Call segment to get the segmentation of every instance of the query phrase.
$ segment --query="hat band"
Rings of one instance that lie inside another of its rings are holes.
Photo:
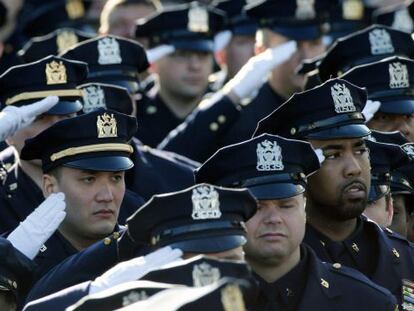
[[[401,89],[397,89],[391,90],[391,89],[380,91],[372,92],[374,91],[369,92],[369,98],[378,98],[396,96],[408,96],[412,97],[414,94],[414,90],[411,88],[405,88]]]
[[[262,184],[283,183],[294,183],[305,182],[306,184],[306,178],[305,174],[301,172],[301,173],[278,174],[265,176],[262,176],[241,181],[238,185],[238,186],[243,187],[249,187],[258,185]]]
[[[62,158],[76,155],[81,154],[93,152],[108,152],[115,151],[131,153],[133,152],[132,146],[128,144],[116,143],[109,143],[105,144],[98,144],[76,147],[72,147],[53,154],[50,156],[50,160],[53,162],[58,160]]]
[[[326,127],[341,126],[341,123],[343,123],[351,121],[361,121],[365,122],[365,119],[361,112],[357,112],[353,113],[345,114],[314,122],[309,124],[298,126],[297,129],[293,128],[291,129],[291,133],[293,134],[297,133],[298,134],[302,134],[303,132],[315,130]]]
[[[182,235],[191,235],[191,233],[195,233],[205,231],[214,231],[226,229],[240,229],[246,231],[244,221],[208,221],[208,218],[207,221],[202,223],[183,226],[172,228],[166,229],[158,233],[152,235],[151,240],[151,245],[156,245],[160,241],[166,238],[171,238]]]
[[[82,91],[80,90],[75,89],[71,89],[69,90],[51,90],[45,91],[27,92],[21,93],[15,96],[8,98],[5,103],[6,105],[10,105],[20,101],[27,100],[44,98],[52,95],[60,97],[74,97],[72,96],[82,97]]]

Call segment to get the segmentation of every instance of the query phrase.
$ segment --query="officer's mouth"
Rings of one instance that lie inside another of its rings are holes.
[[[343,189],[343,192],[344,196],[350,199],[358,199],[365,198],[366,196],[366,186],[359,182],[355,182],[350,184]]]
[[[263,239],[267,241],[277,241],[283,239],[287,237],[285,234],[277,232],[268,232],[266,233],[260,234],[259,237],[261,239]]]
[[[113,217],[115,213],[113,213],[115,212],[109,209],[102,209],[100,210],[99,210],[93,213],[93,215],[101,218],[109,218]]]

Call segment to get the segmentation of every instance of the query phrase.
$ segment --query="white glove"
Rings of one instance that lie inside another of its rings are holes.
[[[214,40],[214,51],[216,52],[220,51],[226,47],[229,43],[232,38],[232,34],[230,30],[226,30],[219,32],[215,35]]]
[[[109,288],[126,282],[138,280],[149,272],[171,262],[180,260],[183,253],[180,249],[172,249],[171,247],[167,246],[153,252],[147,255],[129,260],[118,264],[94,280],[90,285],[89,294],[93,294],[105,290]]]
[[[362,112],[363,115],[366,121],[367,122],[368,122],[372,119],[375,114],[379,109],[381,105],[381,103],[382,102],[378,101],[367,100],[366,104]]]
[[[318,149],[314,149],[314,151],[316,154],[318,158],[320,164],[322,164],[325,160],[326,159],[323,153],[323,150],[319,148]]]
[[[58,103],[59,99],[57,96],[49,96],[42,100],[26,106],[18,107],[10,105],[3,109],[0,113],[0,141],[4,140],[8,137],[13,135],[18,130],[27,126],[32,123],[37,116],[47,111]]]
[[[259,88],[267,78],[268,73],[273,69],[290,58],[297,48],[296,41],[289,41],[276,47],[267,50],[249,59],[249,60],[240,70],[223,88],[223,92],[227,94],[231,92],[237,96],[239,100],[247,97]]]
[[[35,258],[40,249],[43,245],[57,229],[65,217],[66,216],[65,207],[66,209],[65,196],[62,192],[58,193],[53,193],[41,204],[14,230],[10,234],[7,238],[13,245],[17,249],[27,257],[31,259]]]
[[[150,64],[154,63],[155,62],[163,57],[171,54],[175,52],[175,47],[171,45],[162,45],[155,47],[146,51],[147,59]]]

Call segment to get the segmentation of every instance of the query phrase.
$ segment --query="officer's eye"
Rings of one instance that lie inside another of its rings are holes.
[[[356,153],[354,154],[361,155],[362,155],[368,151],[368,148],[366,147],[362,147],[364,148],[360,148],[354,152]]]
[[[87,184],[88,184],[92,183],[95,179],[95,177],[93,176],[85,176],[87,177],[82,177],[81,180],[83,182]]]
[[[122,179],[122,175],[114,175],[113,174],[112,179],[114,182],[118,182],[122,181],[123,177]]]
[[[326,152],[328,153],[324,153],[325,159],[330,160],[336,159],[340,157],[341,155],[341,153],[339,152]]]
[[[284,204],[280,206],[280,208],[285,209],[287,209],[295,207],[294,205],[290,204]]]

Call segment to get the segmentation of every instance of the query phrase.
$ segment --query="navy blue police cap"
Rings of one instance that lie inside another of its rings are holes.
[[[133,107],[134,103],[132,98],[130,94],[126,88],[114,85],[101,83],[86,83],[77,87],[83,92],[83,104],[82,113],[88,113],[95,110],[100,108],[113,110],[124,114],[131,115],[133,112]]]
[[[368,27],[371,23],[371,17],[375,8],[368,6],[365,0],[334,0],[331,7],[330,14],[330,29],[329,36],[334,39],[336,39],[350,34],[361,29]]]
[[[111,35],[106,35],[93,38],[79,43],[66,51],[60,56],[70,59],[87,62],[90,70],[87,78],[87,82],[97,82],[115,84],[126,88],[132,93],[136,93],[139,89],[139,73],[144,72],[149,66],[144,48],[137,41]]]
[[[9,291],[16,297],[20,296],[21,298],[30,288],[31,283],[33,280],[33,274],[35,267],[34,263],[16,249],[13,246],[7,239],[1,237],[0,242],[0,291]]]
[[[407,138],[399,131],[386,132],[375,130],[371,130],[371,133],[369,137],[369,140],[374,141],[376,141],[384,143],[400,145],[400,146],[405,144],[409,142]]]
[[[177,285],[147,281],[139,280],[137,281],[125,282],[101,292],[94,294],[87,295],[71,306],[66,309],[68,311],[94,311],[98,310],[103,311],[109,311],[121,309],[139,301],[143,301],[160,292],[169,289],[178,287]]]
[[[18,53],[19,58],[26,63],[35,61],[45,57],[49,55],[56,55],[60,54],[66,50],[66,49],[70,48],[80,42],[93,38],[96,34],[81,31],[73,28],[60,28],[52,32],[43,36],[35,37],[28,41]]]
[[[371,177],[371,185],[368,198],[368,201],[372,203],[376,201],[390,192],[391,175],[392,171],[402,166],[406,165],[410,162],[409,158],[399,145],[389,144],[371,141],[367,139],[366,144],[370,151]]]
[[[248,188],[256,198],[260,200],[289,198],[304,192],[306,187],[306,177],[320,168],[319,160],[309,143],[303,141],[287,139],[282,137],[268,134],[264,134],[252,139],[236,144],[224,147],[220,149],[197,169],[195,171],[195,178],[197,183],[204,182],[223,186],[240,188],[243,187]]]
[[[163,44],[173,45],[176,49],[207,52],[214,52],[214,35],[223,29],[225,24],[225,13],[213,7],[195,1],[188,4],[176,5],[166,8],[161,11],[144,18],[138,20],[136,25],[135,34],[135,38],[143,37],[148,38],[150,47],[157,46]]]
[[[127,220],[129,236],[137,243],[149,245],[156,248],[168,245],[192,253],[215,253],[229,250],[244,245],[246,241],[245,223],[256,213],[256,201],[247,189],[229,189],[206,184],[199,184],[181,191],[154,196],[133,215]]]
[[[110,110],[99,109],[89,113],[60,121],[56,123],[36,136],[26,141],[21,153],[21,158],[26,160],[41,159],[43,172],[47,173],[57,167],[62,166],[78,169],[96,171],[122,171],[127,170],[133,167],[133,163],[129,156],[134,151],[129,142],[137,130],[137,123],[135,118]]]
[[[319,38],[330,30],[328,25],[329,11],[332,0],[299,0],[295,1],[289,0],[265,0],[263,1],[255,1],[245,7],[246,14],[252,18],[257,19],[260,28],[266,28],[283,35],[291,39],[298,40],[311,40]]]
[[[365,89],[356,86],[342,79],[332,79],[312,89],[303,92],[297,93],[290,97],[287,101],[266,117],[259,121],[258,125],[254,134],[256,136],[266,133],[275,134],[290,138],[299,139],[309,139],[326,140],[335,139],[358,138],[369,135],[370,131],[365,124],[365,119],[361,112],[366,105],[367,95]]]
[[[225,12],[227,16],[226,23],[224,27],[225,28],[231,31],[233,35],[239,35],[254,36],[256,32],[257,28],[257,20],[250,18],[242,8],[249,2],[245,0],[216,0],[212,4],[217,8]]]
[[[372,25],[372,26],[336,40],[333,45],[329,48],[324,57],[318,64],[318,70],[321,80],[325,81],[331,78],[338,77],[347,71],[356,66],[380,60],[384,58],[397,55],[398,56],[410,57],[414,56],[414,42],[410,34],[381,25]]]
[[[58,28],[63,27],[81,28],[85,27],[86,21],[85,17],[88,9],[92,3],[91,1],[79,0],[43,0],[39,1],[36,1],[36,5],[32,5],[30,13],[25,16],[22,20],[21,30],[24,35],[29,38],[37,36],[45,35]]]
[[[410,33],[414,32],[414,22],[413,18],[414,14],[414,0],[408,0],[406,1],[392,4],[384,6],[381,6],[374,11],[372,15],[372,20],[374,23],[386,25],[396,29]]]
[[[414,143],[407,143],[401,146],[402,150],[407,154],[411,161],[410,163],[403,166],[398,167],[397,169],[392,172],[391,179],[391,190],[392,194],[399,194],[414,195]]]
[[[341,76],[341,78],[361,87],[366,87],[369,99],[375,101],[380,101],[381,103],[379,110],[380,112],[392,114],[414,114],[414,61],[410,59],[394,56],[380,61],[364,65],[357,66]]]
[[[26,64],[11,67],[0,76],[0,101],[3,107],[10,105],[21,106],[33,103],[51,95],[59,96],[59,102],[47,112],[47,114],[56,115],[62,115],[75,113],[82,109],[81,101],[82,97],[81,91],[76,88],[79,84],[84,83],[88,73],[88,68],[86,63],[67,59],[55,56],[48,56],[38,61]]]

